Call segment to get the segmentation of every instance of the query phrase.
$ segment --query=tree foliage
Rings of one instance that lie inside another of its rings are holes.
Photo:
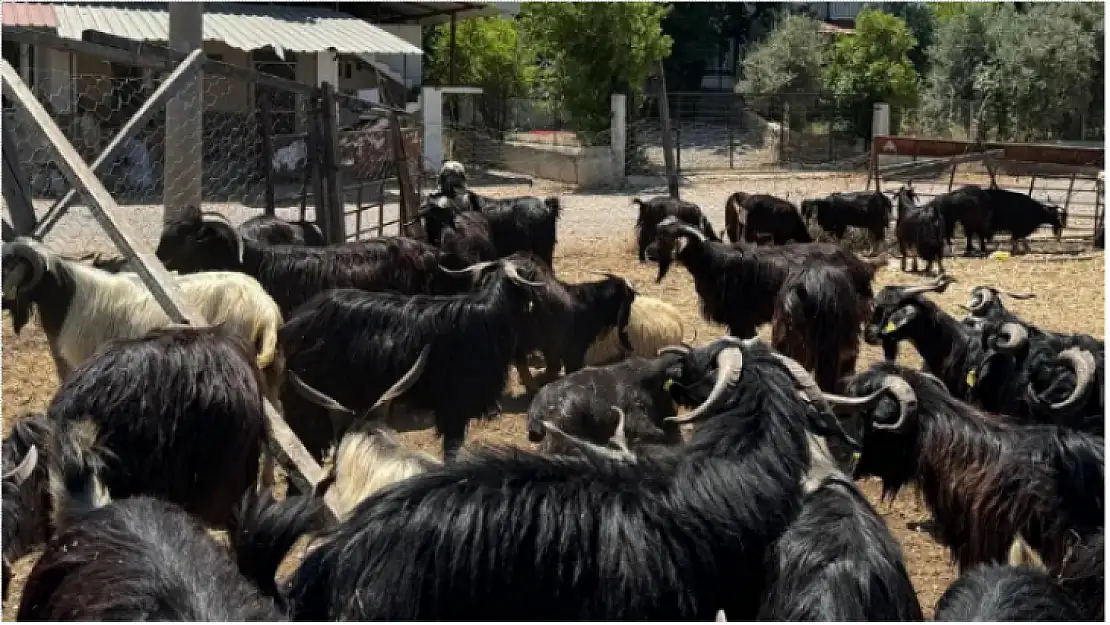
[[[822,69],[829,55],[828,39],[818,32],[819,22],[808,15],[783,15],[772,32],[748,52],[741,63],[742,78],[737,87],[738,91],[750,94],[782,95],[789,94],[812,94],[822,90]]]
[[[560,3],[537,3],[524,3],[520,16],[520,24],[535,52],[540,66],[539,77],[543,89],[569,116],[580,130],[596,132],[610,127],[610,96],[614,93],[624,93],[634,97],[640,94],[648,77],[658,72],[659,62],[670,53],[672,39],[661,31],[661,23],[668,10],[667,5],[646,2]]]
[[[714,58],[724,58],[731,52],[735,58],[740,49],[764,37],[773,27],[773,15],[782,8],[783,3],[771,2],[752,3],[734,2],[680,2],[672,4],[672,9],[662,22],[663,31],[673,39],[672,51],[664,62],[668,88],[672,90],[693,91],[701,89],[701,81],[706,69],[706,62]]]

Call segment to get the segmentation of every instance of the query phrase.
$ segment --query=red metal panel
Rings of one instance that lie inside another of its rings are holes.
[[[3,2],[0,11],[2,15],[2,25],[7,26],[37,28],[57,28],[57,20],[53,5],[41,3]]]
[[[1022,161],[1077,166],[1104,167],[1104,148],[1097,148],[1049,145],[990,142],[981,145],[984,150],[1004,150],[1003,160]],[[878,155],[901,156],[936,157],[956,156],[970,153],[979,150],[977,144],[971,142],[925,138],[876,135],[874,141]]]

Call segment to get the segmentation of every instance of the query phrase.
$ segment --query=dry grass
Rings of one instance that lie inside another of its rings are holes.
[[[1018,315],[1045,327],[1103,336],[1104,269],[1101,252],[1091,259],[1054,262],[1032,257],[1016,257],[1008,261],[954,258],[946,261],[946,269],[960,281],[945,293],[931,296],[949,313],[962,315],[956,304],[965,303],[969,287],[989,283],[1003,289],[1037,292],[1037,300],[1006,302]],[[684,269],[676,265],[661,284],[655,283],[656,265],[637,263],[631,236],[610,238],[565,236],[561,230],[556,265],[561,278],[574,282],[595,279],[590,272],[609,271],[629,277],[641,293],[667,301],[679,308],[685,321],[697,328],[699,344],[723,333],[722,328],[701,321],[691,279]],[[926,521],[929,516],[914,492],[907,490],[891,503],[878,503],[878,485],[870,480],[861,485],[871,501],[876,504],[895,536],[901,541],[923,608],[930,614],[937,599],[956,576],[946,552],[925,534],[907,529],[907,523]],[[3,324],[3,413],[13,419],[22,412],[44,409],[57,385],[45,339],[34,322],[17,337],[11,332],[10,319]],[[527,447],[523,412],[506,412],[500,419],[473,424],[467,444],[496,443]],[[16,564],[9,602],[5,605],[4,618],[11,621],[26,576],[36,556],[30,556]],[[404,434],[405,443],[438,456],[441,446],[431,431]],[[896,259],[892,266],[880,271],[877,285],[915,283],[922,278],[898,272]],[[514,373],[503,405],[519,410],[527,401]],[[859,366],[864,367],[881,358],[879,349],[864,345]],[[901,350],[905,364],[921,366],[913,348]],[[10,420],[4,420],[4,435],[10,428]]]

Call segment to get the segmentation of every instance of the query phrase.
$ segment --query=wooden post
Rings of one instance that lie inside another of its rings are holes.
[[[1076,179],[1076,174],[1077,173],[1073,172],[1070,179],[1065,200],[1064,207],[1065,212],[1069,208],[1071,196],[1072,196]]]
[[[329,241],[333,243],[342,243],[345,239],[345,204],[341,185],[338,126],[336,112],[335,85],[325,81],[322,86],[321,108],[322,136],[323,147],[322,152],[328,210],[331,215],[330,225],[331,231],[328,235]]]
[[[96,172],[115,159],[130,138],[136,135],[179,90],[185,86],[188,73],[203,65],[205,58],[203,51],[198,49],[189,54],[186,58],[171,74],[167,76],[131,119],[126,122],[92,163],[89,168]],[[79,197],[79,193],[74,186],[67,193],[48,209],[40,223],[36,226],[32,236],[39,240],[43,239]]]
[[[320,90],[311,99],[311,105],[308,128],[309,135],[306,141],[308,164],[312,168],[311,173],[315,206],[316,221],[328,243],[333,244],[338,243],[331,238],[332,229],[331,224],[332,215],[328,208],[328,199],[326,193],[322,154],[323,149],[322,112]]]
[[[165,150],[173,153],[173,158],[167,159],[164,174],[164,223],[176,218],[187,205],[202,206],[203,110],[204,106],[202,73],[200,69],[188,71],[179,92],[166,105],[166,123]],[[190,3],[168,3],[170,48],[184,55],[203,48],[203,2]]]
[[[665,73],[662,60],[659,64],[660,92],[659,97],[660,117],[668,191],[671,198],[679,199],[679,186],[677,169],[675,158],[673,139],[670,127],[669,104],[665,78]]]
[[[953,162],[951,167],[950,176],[948,184],[948,191],[951,192],[953,187],[955,174],[958,167],[958,163],[953,158]]]
[[[3,162],[3,197],[11,215],[13,231],[20,235],[26,235],[32,232],[37,225],[33,207],[30,183],[25,173],[17,152],[17,144],[12,134],[10,125],[6,123],[1,126],[3,146],[2,152]]]
[[[414,188],[405,146],[404,138],[397,113],[390,112],[390,122],[393,148],[400,193],[400,219],[402,223],[402,229],[408,237],[421,240],[425,238],[423,227],[418,215],[419,207],[419,197]]]
[[[259,90],[260,95],[259,106],[259,130],[262,142],[262,156],[264,163],[264,172],[266,191],[265,215],[275,216],[276,206],[275,193],[276,195],[273,161],[274,153],[272,133],[272,107],[268,90]]]

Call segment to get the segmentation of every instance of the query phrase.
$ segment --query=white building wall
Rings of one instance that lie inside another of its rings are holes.
[[[374,59],[387,65],[404,79],[406,87],[410,88],[422,85],[422,55],[382,54],[374,54]],[[418,24],[379,24],[378,27],[396,36],[417,47],[422,47],[422,27]]]

